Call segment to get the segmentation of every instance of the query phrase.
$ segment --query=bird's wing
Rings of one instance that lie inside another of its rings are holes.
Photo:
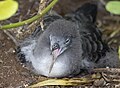
[[[106,52],[110,50],[109,49],[108,45],[104,42],[103,43],[102,36],[102,35],[99,29],[93,24],[86,24],[88,25],[81,26],[80,29],[80,33],[82,46],[83,52],[83,57],[86,57],[87,55],[87,59],[88,57],[91,61],[92,60],[96,62],[103,56],[105,56]]]
[[[106,52],[109,48],[108,48],[107,44],[104,43],[102,39],[102,35],[100,30],[95,26],[94,22],[96,21],[97,9],[97,5],[88,3],[85,4],[81,7],[79,8],[73,13],[66,15],[65,18],[70,21],[75,22],[78,27],[81,39],[83,53],[83,57],[88,58],[88,59],[93,61],[96,62],[100,59],[98,58],[101,58],[101,56],[104,56]]]
[[[94,23],[96,21],[97,9],[97,5],[88,3],[82,6],[82,7],[77,9],[75,13],[75,17],[74,17],[77,21],[77,23],[78,25],[81,38],[82,47],[83,51],[83,55],[85,58],[89,58],[88,59],[93,61],[96,62],[103,56],[105,56],[106,52],[109,51],[109,47],[108,46],[102,39],[102,34],[101,32]]]

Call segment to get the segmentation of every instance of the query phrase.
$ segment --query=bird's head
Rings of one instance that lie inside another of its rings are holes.
[[[48,37],[49,43],[49,47],[51,51],[52,54],[56,57],[60,56],[62,54],[67,50],[71,48],[71,46],[73,46],[77,43],[79,35],[79,33],[75,24],[71,22],[64,20],[58,20],[49,25],[49,27],[45,30],[49,32],[47,33],[46,33]]]
[[[78,37],[79,39],[79,33],[77,29],[77,28],[74,23],[64,20],[59,20],[55,22],[54,22],[50,25],[49,25],[48,29],[45,29],[48,31],[48,35],[47,35],[49,39],[49,46],[51,53],[53,57],[53,60],[50,68],[50,72],[51,70],[53,66],[53,65],[59,56],[62,56],[62,54],[66,54],[66,51],[68,51],[72,48],[74,47],[72,46],[78,45],[77,42],[78,41],[79,43]]]
[[[65,36],[61,37],[63,36],[58,36],[50,35],[50,47],[51,51],[55,58],[56,56],[56,58],[63,53],[68,49],[69,49],[72,43],[72,36]]]

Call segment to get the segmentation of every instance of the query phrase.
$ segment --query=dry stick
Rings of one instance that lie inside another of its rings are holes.
[[[51,0],[40,0],[39,8],[38,13],[40,13],[46,6],[46,5],[51,2]],[[44,31],[44,27],[43,20],[41,20],[40,23],[40,25],[42,29],[42,31]],[[48,2],[48,3],[47,3],[47,2]]]
[[[44,10],[47,5],[50,4],[51,0],[40,0],[39,3],[40,1],[39,6],[38,14],[42,12],[42,10]],[[42,30],[43,31],[44,31],[43,27],[44,27],[42,19],[38,20],[37,20],[29,25],[27,28],[28,29],[30,29],[32,27],[34,29],[35,29],[35,25],[39,25],[39,23],[40,23]]]
[[[108,83],[120,83],[120,77],[117,75],[110,75],[103,73],[102,74],[102,78]]]
[[[106,3],[104,0],[100,0],[100,1],[105,7]]]
[[[101,72],[102,76],[102,79],[103,77],[105,81],[109,83],[120,83],[120,76],[118,75],[119,76],[115,75],[116,74],[120,74],[120,68],[98,68],[93,70],[95,71],[93,72]],[[110,73],[112,73],[113,75],[108,74],[110,75],[107,74]]]
[[[93,72],[102,72],[115,73],[120,73],[120,68],[98,68],[93,70],[95,71]]]
[[[15,37],[8,32],[10,31],[4,30],[3,31],[9,38],[10,36],[10,38],[14,43],[17,47],[18,45],[18,43],[16,38],[13,38]]]

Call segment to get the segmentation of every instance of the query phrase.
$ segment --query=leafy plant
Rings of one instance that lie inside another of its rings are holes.
[[[15,14],[18,9],[18,2],[14,0],[4,0],[0,1],[0,20],[5,20],[9,18],[13,15]]]
[[[1,29],[8,29],[17,27],[22,26],[26,24],[32,23],[33,22],[45,15],[58,1],[59,0],[52,0],[52,2],[44,9],[36,15],[31,18],[28,19],[20,22],[9,24],[5,25],[1,25],[0,28]],[[4,0],[7,1],[15,1],[13,0]],[[8,12],[7,11],[7,13],[8,13]]]
[[[110,12],[111,13],[118,15],[120,15],[120,1],[109,1],[106,5],[106,10]]]

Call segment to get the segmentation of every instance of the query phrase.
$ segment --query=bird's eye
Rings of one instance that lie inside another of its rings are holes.
[[[66,46],[67,45],[71,43],[71,39],[69,38],[67,38],[65,42]]]

